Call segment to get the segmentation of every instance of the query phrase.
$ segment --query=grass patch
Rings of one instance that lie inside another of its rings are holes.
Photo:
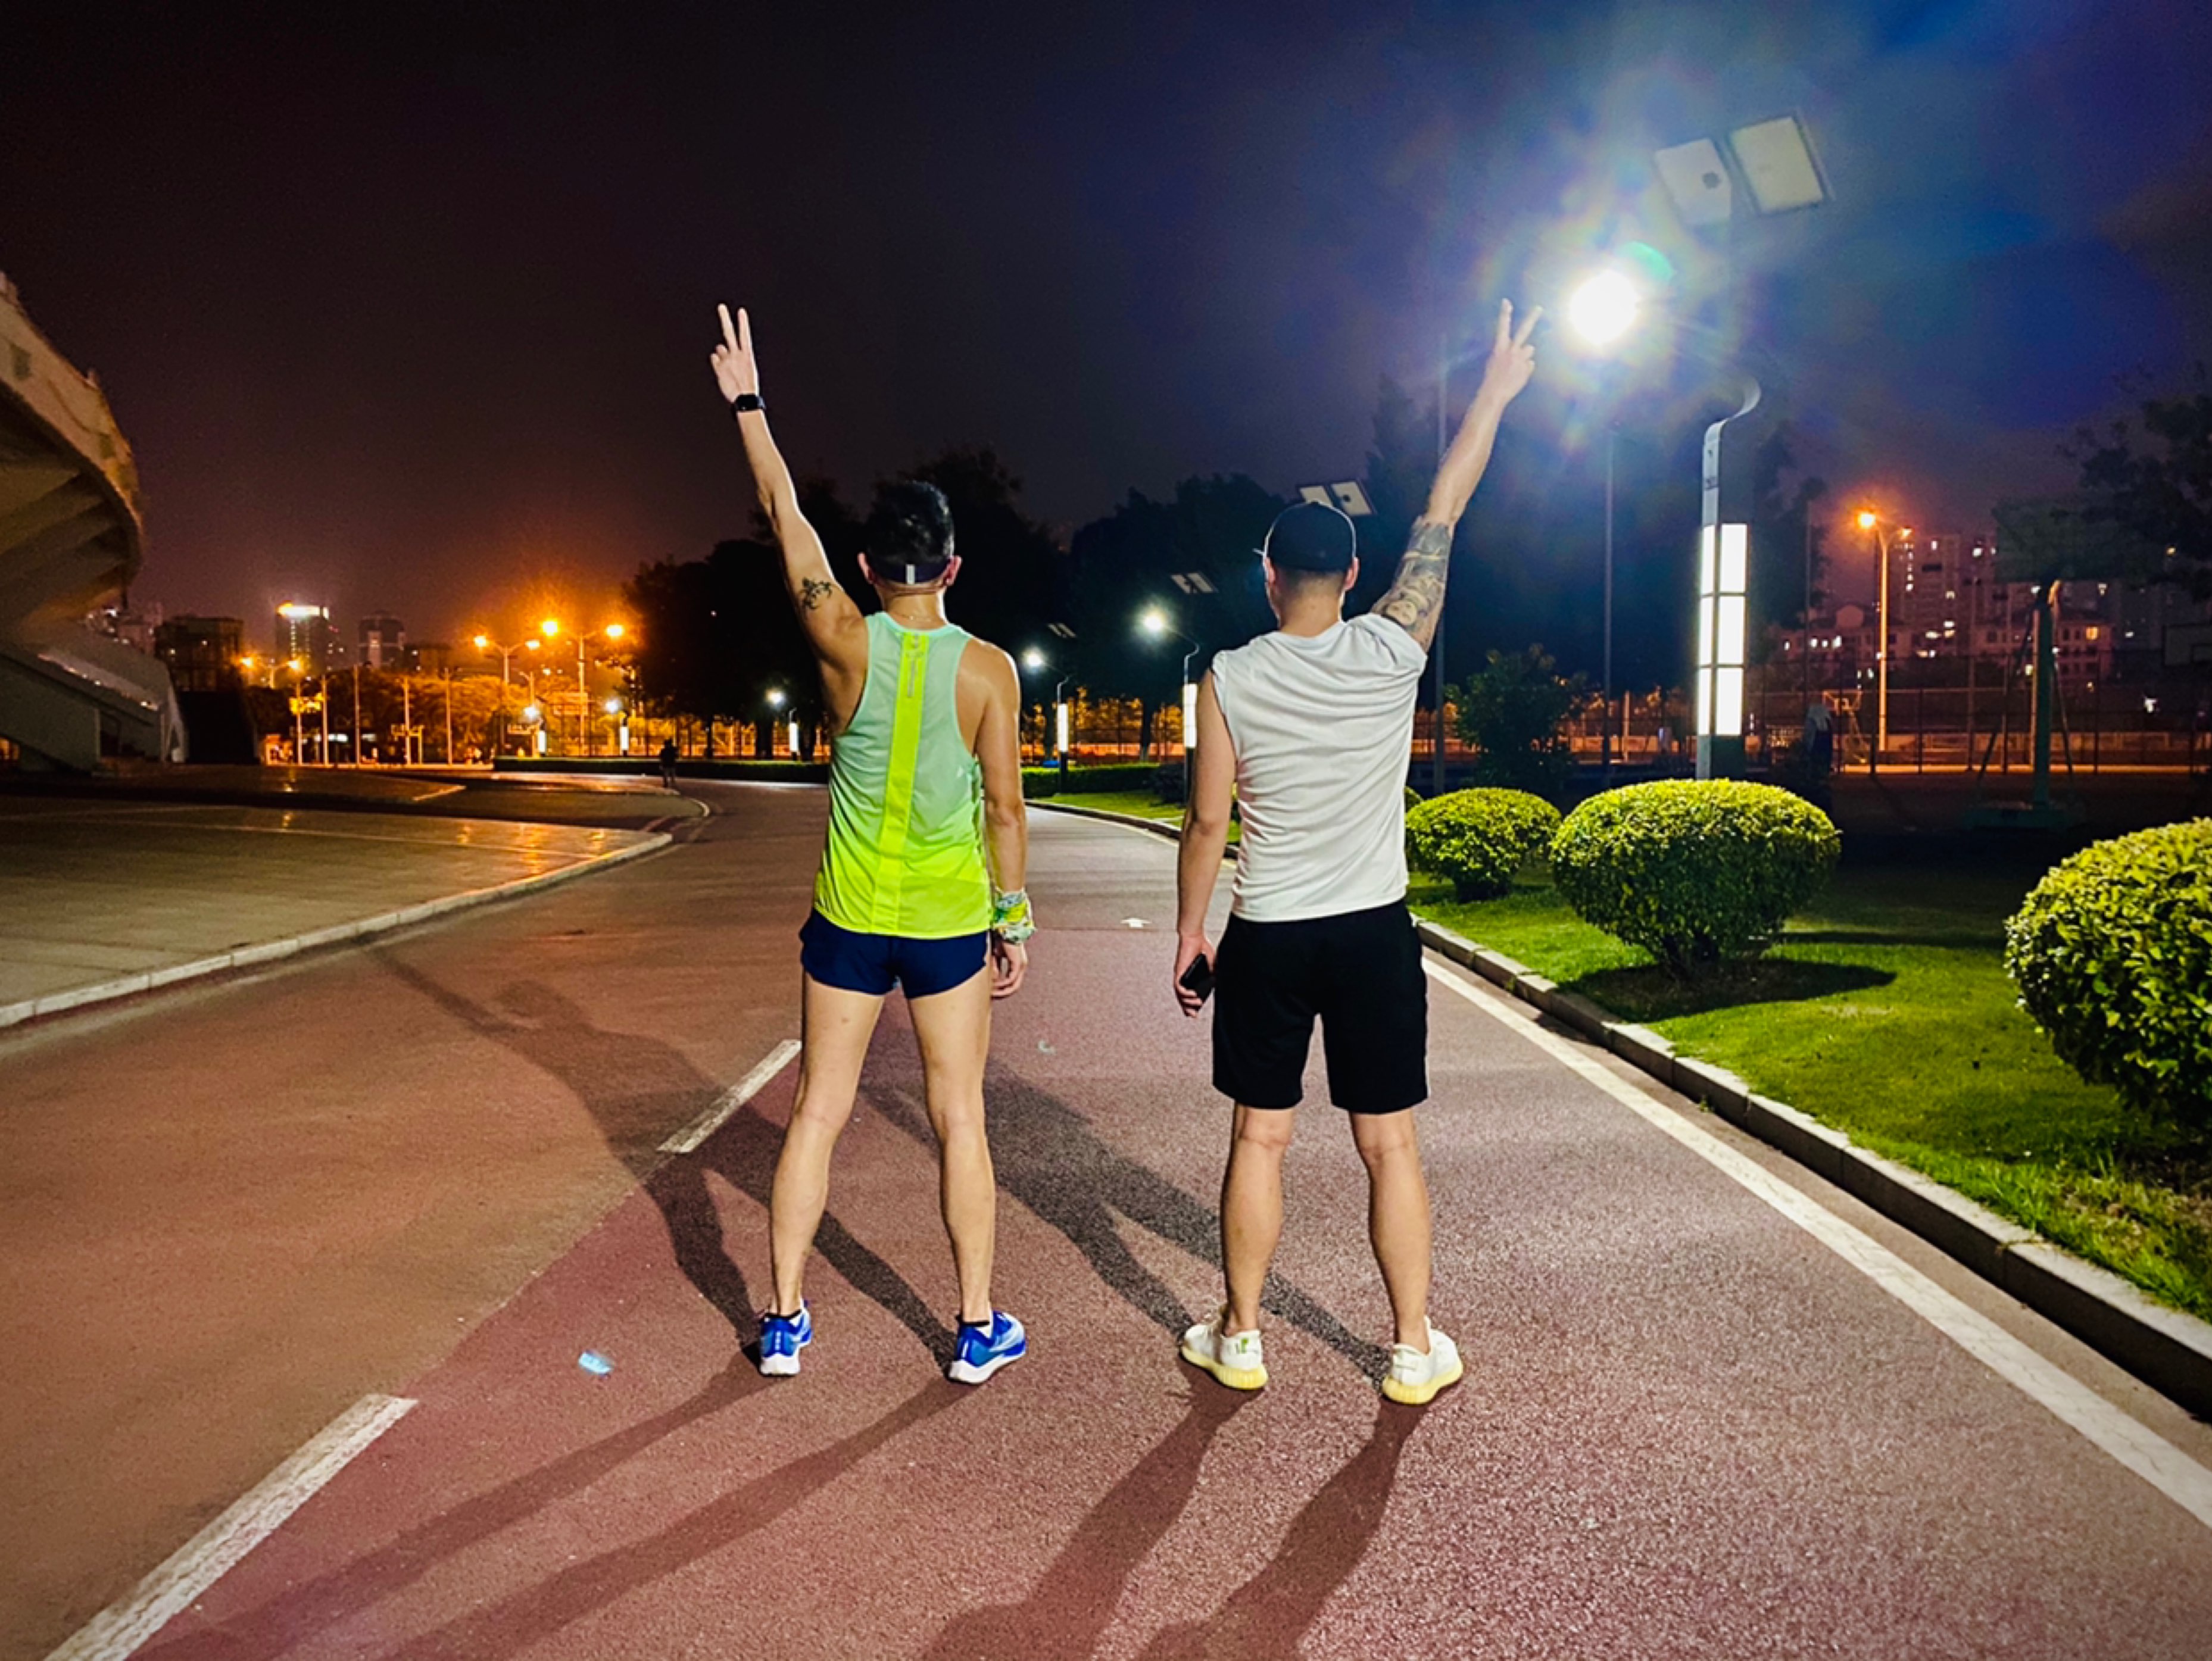
[[[1182,804],[1158,802],[1150,791],[1109,792],[1091,792],[1060,798],[1048,798],[1042,805],[1060,805],[1102,809],[1160,821],[1181,830],[1184,815]],[[1241,838],[1241,825],[1232,821],[1227,842],[1233,848]]]
[[[1527,872],[1508,897],[1462,905],[1439,887],[1416,888],[1413,903],[1420,912],[1667,1036],[1684,1053],[1729,1068],[1753,1085],[2119,1274],[2172,1306],[2212,1319],[2212,1145],[2125,1109],[2112,1089],[2080,1082],[2021,1010],[2002,966],[2002,925],[2041,871],[1999,858],[1972,865],[1847,865],[1764,959],[1710,983],[1674,982],[1641,952],[1580,921],[1540,872]]]

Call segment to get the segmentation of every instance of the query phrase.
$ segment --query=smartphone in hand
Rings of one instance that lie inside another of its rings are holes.
[[[1206,956],[1202,953],[1195,957],[1180,978],[1178,984],[1185,989],[1196,994],[1202,1002],[1211,996],[1217,977]]]

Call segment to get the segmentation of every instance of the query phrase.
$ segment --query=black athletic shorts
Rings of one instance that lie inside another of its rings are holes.
[[[1402,902],[1364,911],[1292,922],[1258,923],[1232,917],[1218,944],[1213,1040],[1214,1088],[1240,1104],[1261,1109],[1284,1109],[1299,1104],[1315,1019],[1320,1017],[1331,1098],[1338,1107],[1354,1113],[1389,1113],[1410,1107],[1426,1099],[1426,984],[1418,938]]]

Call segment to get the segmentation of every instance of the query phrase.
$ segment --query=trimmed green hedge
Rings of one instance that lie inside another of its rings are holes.
[[[1152,790],[1161,768],[1155,762],[1085,766],[1070,768],[1064,780],[1056,767],[1024,768],[1024,796],[1034,798],[1057,795]]]
[[[2199,819],[2101,841],[2060,863],[2042,879],[2006,926],[2006,968],[2020,991],[2021,1005],[2051,1039],[2057,1052],[2086,1080],[2112,1084],[2131,1106],[2198,1125],[2212,1125],[2212,819]]]
[[[1568,816],[1552,840],[1554,883],[1583,920],[1650,953],[1671,974],[1686,979],[1705,973],[1729,960],[1758,955],[1771,944],[1787,918],[1823,886],[1840,853],[1840,837],[1827,815],[1802,798],[1776,787],[1733,780],[1666,780],[1624,787],[1591,797]]]
[[[1451,879],[1457,899],[1467,900],[1495,898],[1510,891],[1515,876],[1529,856],[1547,846],[1561,822],[1559,812],[1539,796],[1506,788],[1477,788],[1457,791],[1409,807],[1406,817],[1407,862],[1416,867]]]

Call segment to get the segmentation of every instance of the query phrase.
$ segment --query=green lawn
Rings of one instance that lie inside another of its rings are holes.
[[[1184,813],[1181,804],[1159,803],[1149,791],[1114,792],[1073,793],[1061,797],[1042,798],[1042,805],[1061,805],[1102,809],[1162,821],[1180,828]],[[1242,827],[1233,822],[1230,827],[1229,844],[1235,846]],[[1032,806],[1039,803],[1032,798]]]
[[[1528,874],[1508,898],[1461,905],[1434,887],[1415,891],[1417,911],[1667,1036],[1682,1052],[1730,1068],[1760,1092],[1787,1102],[2121,1274],[2170,1304],[2212,1318],[2212,1146],[2128,1112],[2109,1088],[2082,1084],[2019,1009],[2001,962],[2002,926],[2040,871],[2002,858],[1964,866],[1847,865],[1763,961],[1727,979],[1691,987],[1670,980],[1640,953],[1578,920],[1541,875]]]

